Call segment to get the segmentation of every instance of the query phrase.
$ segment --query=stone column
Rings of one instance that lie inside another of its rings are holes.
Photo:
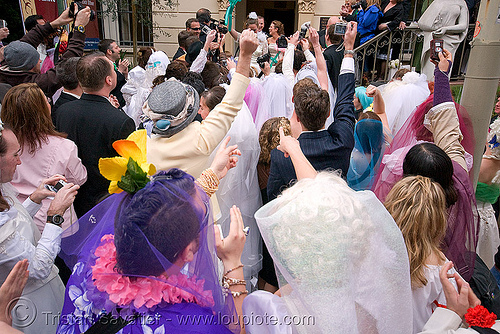
[[[314,18],[315,8],[316,4],[316,0],[299,0],[298,3],[298,24],[297,29],[300,30],[301,25],[305,22],[310,21],[312,22]]]

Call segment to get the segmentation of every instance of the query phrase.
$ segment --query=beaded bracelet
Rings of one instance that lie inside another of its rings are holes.
[[[224,273],[224,277],[225,276],[230,273],[240,268],[243,268],[244,266],[245,265],[241,264],[237,266],[231,269],[230,269]]]
[[[209,169],[204,170],[201,175],[198,179],[198,183],[203,189],[207,194],[209,197],[211,196],[217,191],[220,181],[214,171],[210,168],[207,168]]]
[[[230,278],[226,276],[223,276],[222,281],[223,288],[224,287],[229,289],[230,286],[239,285],[246,285],[246,281],[244,279],[242,280],[234,278]]]
[[[245,291],[231,291],[231,293],[233,297],[234,298],[238,297],[243,294],[248,294],[248,290],[243,290]]]

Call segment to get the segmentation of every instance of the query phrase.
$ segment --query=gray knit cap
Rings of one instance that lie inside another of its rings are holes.
[[[40,56],[36,49],[31,45],[25,42],[17,41],[13,41],[6,46],[4,50],[4,56],[6,64],[10,67],[8,68],[12,70],[28,71],[34,68],[39,62]]]

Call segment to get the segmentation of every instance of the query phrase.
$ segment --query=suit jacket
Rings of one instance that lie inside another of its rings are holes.
[[[68,134],[67,138],[75,142],[78,148],[78,155],[87,169],[88,175],[88,180],[79,190],[74,203],[76,214],[80,217],[93,207],[106,193],[110,182],[100,174],[98,167],[99,158],[113,157],[118,155],[112,146],[113,141],[124,139],[135,130],[135,122],[120,109],[115,109],[105,97],[87,94],[83,94],[81,99],[66,103],[59,108],[56,123],[57,130]]]
[[[343,178],[346,176],[349,166],[351,152],[354,146],[354,129],[355,121],[354,112],[355,112],[352,100],[354,93],[354,85],[355,79],[353,73],[345,73],[339,76],[339,83],[337,99],[334,111],[334,121],[327,129],[314,132],[310,131],[304,132],[298,138],[302,151],[316,170],[341,170]],[[267,191],[269,200],[276,198],[281,192],[283,188],[288,186],[290,182],[296,179],[295,171],[290,158],[285,158],[281,151],[274,149],[271,153],[271,162],[270,173],[267,185]]]
[[[175,60],[183,55],[187,54],[185,53],[187,52],[183,50],[183,49],[179,47],[173,57],[172,60]]]
[[[78,99],[74,96],[63,91],[55,103],[52,107],[51,111],[51,115],[53,123],[56,127],[56,124],[58,108],[64,104]]]
[[[324,50],[323,54],[327,65],[327,71],[333,86],[336,91],[338,88],[338,80],[340,72],[342,61],[344,57],[344,48],[337,52],[339,45],[332,44]]]
[[[126,104],[126,102],[121,91],[121,89],[126,83],[127,82],[125,76],[120,72],[116,70],[115,71],[117,75],[117,82],[116,86],[110,94],[114,95],[117,99],[120,105],[120,108],[123,108]]]

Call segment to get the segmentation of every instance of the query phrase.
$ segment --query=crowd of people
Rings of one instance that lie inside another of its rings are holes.
[[[494,205],[500,195],[500,120],[494,120],[490,126],[476,191],[471,180],[474,135],[466,110],[453,101],[448,76],[452,66],[452,54],[444,49],[435,62],[434,80],[402,68],[386,85],[356,86],[355,46],[372,37],[376,29],[405,29],[406,1],[368,2],[364,4],[345,3],[339,17],[331,17],[322,32],[310,26],[285,38],[283,23],[273,19],[266,34],[264,18],[250,12],[242,32],[228,29],[204,8],[186,22],[186,29],[178,34],[179,48],[171,59],[163,51],[144,46],[138,51],[136,68],[120,56],[120,46],[113,39],[100,40],[98,52],[84,54],[85,27],[90,20],[90,8],[80,9],[72,19],[68,8],[52,23],[32,16],[33,25],[23,38],[3,46],[0,73],[1,112],[0,143],[0,327],[3,333],[435,333],[489,332],[500,329],[495,320],[500,313],[500,239]],[[38,49],[60,27],[72,22],[75,27],[64,50],[59,49],[43,67]],[[231,35],[238,45],[235,55],[224,49]],[[23,311],[27,300],[36,308],[33,316]],[[343,34],[335,26],[340,23],[347,25]],[[500,97],[494,111],[500,115]]]

